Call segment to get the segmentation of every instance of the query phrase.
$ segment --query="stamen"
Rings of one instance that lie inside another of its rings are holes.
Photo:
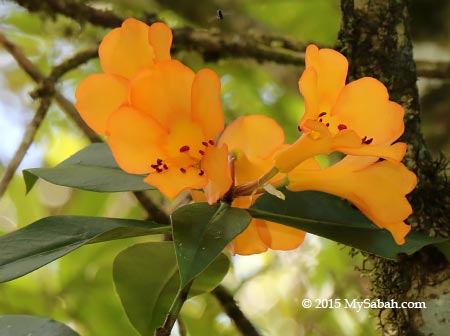
[[[324,120],[321,118],[320,117],[319,122],[322,122]]]
[[[197,175],[202,176],[205,174],[203,170],[200,170],[199,174]]]
[[[208,141],[210,145],[215,145],[215,142],[212,140],[210,140]]]
[[[190,147],[186,145],[185,145],[181,147],[180,147],[179,151],[181,152],[185,152],[190,150]]]
[[[297,128],[300,133],[301,131],[301,129],[299,125]]]
[[[328,113],[325,112],[322,112],[317,116],[320,117],[324,116]]]
[[[362,143],[365,143],[366,139],[367,141],[367,136],[364,136],[362,139]]]
[[[205,152],[203,150],[199,150],[199,152],[201,155],[205,155]]]
[[[180,168],[180,170],[182,173],[186,173],[186,169],[184,168]]]
[[[329,127],[330,123],[326,123],[326,127]]]
[[[161,173],[163,170],[160,168],[156,168],[156,172],[159,173]]]
[[[159,165],[155,164],[151,164],[151,168],[156,169],[160,168],[159,167]]]
[[[163,160],[159,158],[157,159],[157,163],[158,165],[162,164]]]
[[[374,138],[370,138],[368,139],[363,142],[364,144],[368,144],[368,145],[372,143],[373,139]]]
[[[339,124],[338,126],[338,130],[341,131],[347,129],[347,126],[344,124]]]
[[[207,147],[208,145],[208,143],[204,141],[202,141],[202,145]]]
[[[168,168],[167,164],[164,164],[163,166],[164,170],[167,170]]]

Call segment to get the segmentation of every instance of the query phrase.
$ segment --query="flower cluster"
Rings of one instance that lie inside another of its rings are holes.
[[[276,187],[285,186],[292,191],[315,190],[337,195],[350,201],[378,226],[389,230],[398,244],[402,244],[410,227],[403,222],[413,212],[405,196],[415,187],[416,177],[401,162],[406,151],[406,144],[395,142],[404,131],[403,108],[390,100],[386,87],[374,78],[364,78],[345,84],[348,66],[346,58],[336,51],[310,45],[306,52],[306,68],[299,81],[299,87],[305,102],[305,112],[298,125],[301,135],[293,145],[285,144],[283,129],[271,118],[260,115],[240,117],[225,128],[220,96],[220,78],[211,69],[202,69],[196,73],[178,61],[171,59],[172,31],[160,22],[149,26],[134,19],[127,19],[120,28],[115,29],[106,36],[99,47],[99,56],[104,73],[91,75],[80,84],[76,93],[78,111],[91,128],[105,136],[119,166],[129,173],[146,175],[145,181],[159,189],[167,197],[172,198],[189,189],[195,201],[205,201],[212,204],[225,196],[232,199],[232,207],[247,208],[262,194],[264,184]],[[254,218],[248,228],[227,247],[232,253],[245,255],[263,252],[269,248],[281,250],[294,249],[302,243],[306,233],[286,226]],[[313,157],[336,151],[346,155],[338,163],[322,169]]]

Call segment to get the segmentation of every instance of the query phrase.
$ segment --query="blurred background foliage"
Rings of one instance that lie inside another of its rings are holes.
[[[368,296],[370,289],[367,279],[354,269],[361,265],[361,255],[350,256],[349,249],[324,239],[308,236],[305,243],[297,250],[288,252],[271,252],[249,257],[233,257],[233,267],[223,284],[234,293],[245,314],[267,335],[376,335],[375,317],[368,310],[334,309],[303,309],[300,304],[303,298],[317,299],[322,298],[360,299]],[[0,314],[29,314],[48,317],[67,323],[84,336],[110,336],[137,335],[126,318],[114,289],[111,272],[112,262],[118,252],[140,238],[87,246],[25,277],[0,285]],[[88,3],[97,8],[111,10],[123,16],[143,17],[143,13],[155,13],[173,27],[192,26],[200,30],[238,34],[242,32],[269,33],[326,46],[335,45],[340,21],[340,6],[337,0],[296,1],[220,0],[197,2],[174,0],[123,0],[103,1],[93,0]],[[259,64],[251,60],[231,59],[206,64],[196,52],[180,52],[175,56],[195,70],[208,66],[220,74],[223,86],[222,95],[226,120],[230,121],[241,115],[259,113],[273,116],[285,129],[287,141],[292,142],[297,135],[296,125],[304,107],[297,88],[297,82],[302,70],[297,66],[279,65],[272,63]],[[60,214],[144,218],[145,214],[131,194],[102,194],[80,191],[52,185],[42,181],[27,195],[19,170],[0,202],[0,233],[6,233],[46,216]],[[2,0],[0,4],[0,30],[24,50],[25,54],[47,75],[54,65],[80,51],[95,46],[108,31],[90,24],[81,24],[60,15],[31,14],[13,2]],[[3,141],[0,147],[0,172],[8,164],[37,105],[29,96],[35,85],[4,50],[0,49],[0,132]],[[54,103],[20,168],[53,166],[89,143],[72,122]],[[432,1],[412,0],[412,26],[417,57],[434,60],[450,60],[450,2],[445,0]],[[449,158],[450,106],[450,82],[421,78],[418,82],[422,97],[423,127],[428,142],[435,156],[442,152]],[[203,295],[188,302],[184,308],[182,317],[191,335],[239,335],[213,296]],[[98,60],[93,60],[64,75],[57,88],[73,101],[75,88],[84,77],[100,70]],[[149,195],[167,207],[172,206],[153,190]],[[216,20],[216,10],[223,9],[224,20]]]

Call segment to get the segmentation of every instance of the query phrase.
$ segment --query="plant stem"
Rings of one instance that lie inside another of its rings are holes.
[[[177,319],[182,307],[184,303],[187,299],[190,289],[192,285],[192,280],[183,288],[179,290],[166,316],[163,326],[159,328],[155,331],[155,336],[170,336],[171,331]]]
[[[226,313],[234,322],[236,327],[242,335],[247,336],[260,336],[259,332],[256,329],[253,325],[247,318],[240,309],[236,303],[233,297],[228,291],[225,287],[219,285],[211,292],[220,303]]]
[[[234,195],[235,197],[242,196],[247,196],[251,195],[260,188],[264,186],[267,182],[279,172],[278,168],[274,167],[273,168],[257,180],[244,184],[235,188],[234,191]]]

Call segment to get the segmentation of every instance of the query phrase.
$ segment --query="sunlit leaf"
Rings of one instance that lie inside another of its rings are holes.
[[[432,238],[418,232],[412,231],[407,235],[405,244],[397,245],[389,232],[376,226],[359,211],[354,208],[347,202],[335,196],[315,191],[291,192],[284,190],[286,197],[285,201],[268,194],[261,196],[249,211],[253,217],[280,223],[296,228],[360,249],[388,259],[396,260],[399,253],[412,254],[427,245],[448,240],[443,238]]]
[[[173,236],[182,285],[186,285],[207,267],[237,235],[246,229],[251,220],[249,214],[244,210],[236,208],[231,208],[228,204],[224,203],[217,205],[211,206],[206,203],[196,203],[183,207],[174,212],[171,217],[173,229]]]
[[[162,325],[166,315],[180,287],[180,281],[174,249],[172,242],[154,242],[135,245],[121,252],[115,259],[113,273],[116,288],[128,317],[135,328],[143,335],[153,335],[154,330]],[[208,268],[204,270],[194,282],[190,291],[190,296],[198,295],[212,290],[219,284],[228,271],[229,261],[225,255],[221,254]]]
[[[131,237],[163,233],[169,231],[169,227],[152,222],[127,219],[120,219],[96,217],[70,216],[54,216],[41,219],[25,227],[0,237],[0,245],[2,250],[0,256],[0,283],[20,277],[45,265],[86,244]]]
[[[107,144],[101,143],[99,144],[92,144],[70,157],[53,168],[33,168],[24,170],[23,173],[26,185],[27,191],[31,190],[38,178],[41,178],[47,181],[58,185],[93,191],[103,192],[138,191],[155,189],[143,181],[144,176],[129,174],[120,169],[115,161]]]
[[[64,324],[50,319],[26,315],[6,315],[4,316],[0,316],[0,335],[5,336],[32,336],[36,335],[55,336],[78,336],[80,335]]]

